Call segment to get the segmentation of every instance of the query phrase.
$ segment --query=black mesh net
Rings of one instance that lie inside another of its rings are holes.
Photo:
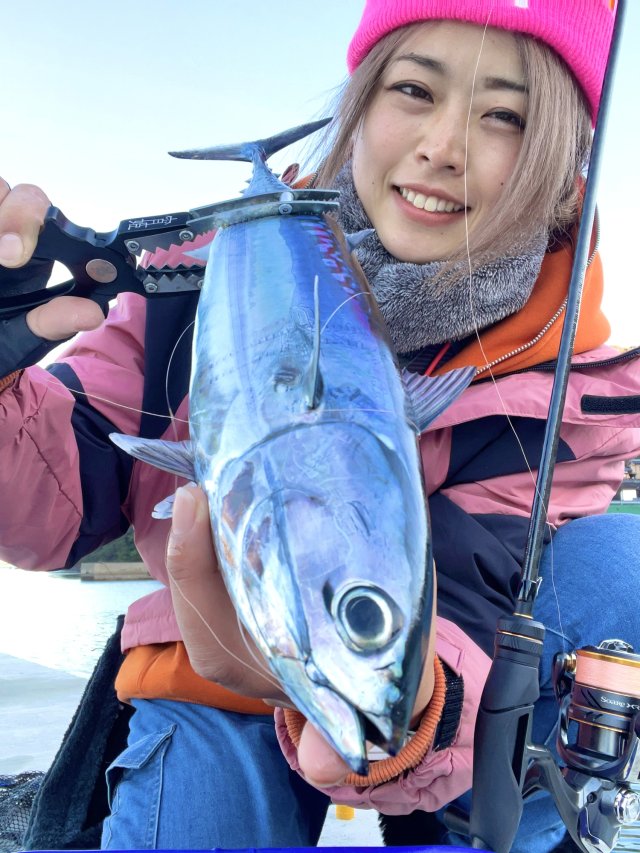
[[[16,775],[0,775],[0,853],[11,853],[23,849],[22,844],[27,827],[32,806],[44,775],[40,772],[26,772]]]

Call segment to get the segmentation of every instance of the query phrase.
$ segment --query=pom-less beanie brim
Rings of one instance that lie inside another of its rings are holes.
[[[552,48],[564,61],[573,73],[587,100],[595,124],[613,27],[615,0],[367,0],[361,21],[349,45],[347,62],[350,73],[354,71],[377,42],[393,30],[410,24],[432,20],[457,20],[525,34],[537,38]]]

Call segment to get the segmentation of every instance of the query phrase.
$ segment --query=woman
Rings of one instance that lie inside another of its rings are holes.
[[[173,488],[172,477],[129,463],[104,438],[111,430],[157,436],[165,427],[104,401],[115,398],[133,409],[160,411],[168,356],[194,310],[186,298],[182,314],[126,296],[104,324],[96,306],[79,300],[58,300],[29,313],[25,321],[34,338],[61,339],[80,329],[91,329],[52,370],[55,381],[35,368],[5,376],[0,403],[13,447],[3,455],[3,478],[34,470],[39,492],[28,482],[21,500],[1,510],[3,557],[27,568],[61,566],[134,523],[139,549],[155,576],[173,580],[173,607],[167,590],[131,607],[122,640],[128,654],[117,681],[119,696],[135,705],[128,748],[111,767],[112,817],[105,822],[104,847],[278,846],[315,843],[330,794],[340,801],[373,806],[386,814],[433,813],[470,788],[474,719],[489,664],[496,619],[513,608],[533,489],[530,471],[539,458],[552,372],[537,368],[556,357],[580,197],[580,172],[588,152],[591,119],[595,118],[614,14],[606,0],[515,2],[507,0],[424,0],[412,3],[369,0],[348,54],[351,73],[317,183],[332,182],[342,190],[341,226],[350,231],[372,224],[378,235],[357,251],[403,363],[413,370],[438,372],[469,363],[478,366],[478,379],[421,439],[438,577],[438,622],[413,720],[421,735],[441,721],[434,738],[418,737],[411,762],[377,764],[373,780],[354,779],[317,733],[293,712],[276,711],[277,734],[288,761],[321,791],[289,772],[276,751],[271,722],[260,699],[285,705],[286,698],[244,664],[255,663],[240,636],[215,565],[203,496],[191,486],[178,490],[171,538],[165,562],[166,523],[151,521],[151,508]],[[584,414],[580,398],[638,393],[637,366],[611,363],[607,322],[600,311],[601,267],[596,256],[589,267],[577,340],[577,370],[571,381],[549,521],[552,528],[578,516],[604,512],[623,474],[622,460],[638,454],[640,430],[631,416]],[[10,267],[25,269],[47,201],[36,189],[6,189],[0,211],[0,233],[18,250]],[[529,805],[514,850],[552,850],[564,834],[548,798]],[[579,619],[572,643],[597,642],[615,629],[586,602],[592,636]],[[168,391],[179,418],[186,416],[187,356]],[[36,540],[25,535],[23,505],[52,508]],[[549,701],[537,710],[537,739],[548,737],[555,711]],[[203,618],[237,655],[232,660],[188,604],[196,600]],[[536,613],[546,622],[553,618],[553,597],[544,590]],[[582,567],[566,564],[561,585],[575,583]],[[69,388],[96,395],[91,404],[74,399]],[[541,676],[547,687],[552,643]],[[575,609],[568,597],[559,599],[561,610]],[[430,828],[440,837],[445,831],[437,821]]]

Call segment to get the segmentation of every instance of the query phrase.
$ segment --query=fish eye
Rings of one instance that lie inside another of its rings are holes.
[[[338,593],[334,598],[331,609],[338,632],[347,645],[356,651],[365,652],[377,651],[388,645],[399,630],[401,620],[399,609],[386,593],[376,587],[365,585],[355,585]]]

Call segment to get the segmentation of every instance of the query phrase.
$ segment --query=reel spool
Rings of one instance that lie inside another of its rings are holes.
[[[559,729],[557,743],[558,753],[569,770],[615,783],[608,806],[623,827],[637,822],[640,817],[640,657],[630,645],[620,640],[605,640],[598,647],[588,646],[567,654],[555,655],[553,676],[555,692],[560,702]]]

